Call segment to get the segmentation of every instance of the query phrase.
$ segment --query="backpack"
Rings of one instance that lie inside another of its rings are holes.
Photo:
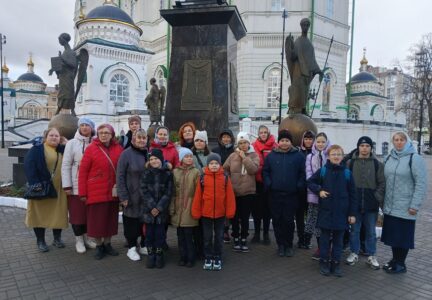
[[[200,174],[200,182],[202,190],[204,189],[204,174]],[[226,188],[227,184],[229,176],[228,174],[224,172],[225,184],[225,186]]]
[[[327,169],[325,165],[322,168],[321,166],[320,173],[320,178],[321,184],[326,173],[326,169]],[[345,178],[348,183],[350,180],[351,171],[349,169],[345,168],[344,171]]]
[[[412,161],[414,153],[412,153],[410,154],[409,165],[411,176],[414,182],[414,177],[412,171]],[[385,160],[384,162],[384,166],[386,164],[390,157],[390,155],[388,155]]]

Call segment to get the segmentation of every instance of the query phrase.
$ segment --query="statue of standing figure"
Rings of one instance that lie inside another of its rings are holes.
[[[58,38],[59,42],[64,48],[63,54],[60,50],[58,56],[51,58],[52,67],[49,71],[49,75],[55,72],[59,80],[58,104],[58,108],[55,114],[59,114],[62,109],[70,109],[73,116],[76,116],[75,111],[75,101],[85,76],[89,58],[87,50],[81,48],[79,55],[76,55],[75,51],[71,49],[69,43],[71,39],[70,35],[66,33],[62,33]],[[78,76],[77,81],[77,86],[75,89],[75,77]]]
[[[149,93],[145,99],[146,104],[150,114],[150,127],[154,122],[156,125],[161,123],[161,117],[163,110],[165,101],[166,93],[166,89],[162,85],[160,89],[156,83],[156,79],[151,77],[150,82],[151,87]]]
[[[306,115],[307,113],[306,107],[309,93],[309,86],[316,74],[320,74],[320,82],[323,74],[316,61],[314,49],[312,44],[308,38],[307,35],[310,25],[309,19],[305,18],[300,21],[300,25],[303,33],[294,41],[291,34],[286,38],[285,47],[286,58],[291,81],[291,85],[288,90],[289,96],[289,100],[288,105],[289,109],[288,113],[292,114],[301,113]]]

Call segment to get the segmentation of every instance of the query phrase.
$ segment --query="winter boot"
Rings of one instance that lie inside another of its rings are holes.
[[[147,247],[148,249],[148,254],[146,263],[146,267],[151,269],[155,267],[156,263],[156,257],[155,252],[153,248]]]
[[[320,268],[320,274],[325,276],[329,276],[330,275],[330,271],[329,264],[327,260],[320,260],[319,264]]]
[[[38,239],[37,242],[37,246],[39,251],[42,252],[47,252],[49,251],[49,247],[47,245],[45,241],[45,239]]]
[[[65,245],[61,238],[61,230],[53,230],[54,235],[54,239],[52,245],[58,248],[65,248]]]
[[[100,260],[105,257],[104,245],[102,243],[101,245],[97,245],[96,248],[96,252],[94,256],[96,260]]]
[[[164,261],[163,251],[162,248],[157,248],[156,251],[156,256],[155,263],[156,267],[160,269],[164,267],[165,262]]]
[[[340,262],[336,261],[332,261],[331,264],[331,270],[330,270],[333,275],[337,277],[341,277],[343,276],[340,266]]]
[[[111,256],[118,256],[119,254],[119,252],[114,249],[111,245],[111,243],[108,243],[104,245],[104,249],[105,253]]]

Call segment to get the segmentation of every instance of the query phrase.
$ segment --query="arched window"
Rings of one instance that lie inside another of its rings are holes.
[[[322,93],[323,91],[322,98],[322,110],[325,111],[329,111],[329,106],[330,102],[331,92],[332,86],[331,88],[332,81],[331,83],[332,79],[330,73],[325,73],[323,79],[323,88]]]
[[[37,105],[32,104],[28,104],[30,105],[27,105],[27,119],[29,119],[34,120],[39,118],[38,110],[36,106]]]
[[[359,120],[359,110],[357,108],[353,107],[351,108],[350,109],[348,118],[351,120]]]
[[[384,111],[383,107],[381,105],[377,105],[373,108],[372,113],[373,122],[374,121],[384,121],[385,114]]]
[[[110,81],[110,100],[120,104],[120,103],[129,102],[129,81],[125,75],[121,74],[115,74]]]
[[[267,102],[267,108],[277,108],[279,107],[280,85],[280,79],[281,75],[280,70],[279,68],[274,68],[269,71],[267,81],[267,92],[266,96]]]

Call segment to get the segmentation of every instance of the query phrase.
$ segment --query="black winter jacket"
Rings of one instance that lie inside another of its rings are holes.
[[[219,136],[218,142],[218,146],[212,149],[211,152],[219,154],[221,157],[221,161],[222,165],[224,164],[227,159],[234,151],[234,147],[235,139],[233,133],[230,129],[226,129],[221,132]],[[227,148],[224,144],[223,146],[221,139],[224,134],[227,134],[231,136],[232,144],[228,147]]]
[[[142,197],[143,197],[141,218],[144,223],[153,224],[153,223],[160,224],[165,224],[168,222],[169,212],[169,207],[173,191],[173,175],[165,166],[160,169],[151,168],[150,165],[144,172],[141,177],[140,190]],[[155,218],[151,213],[152,208],[155,208],[160,212]]]

